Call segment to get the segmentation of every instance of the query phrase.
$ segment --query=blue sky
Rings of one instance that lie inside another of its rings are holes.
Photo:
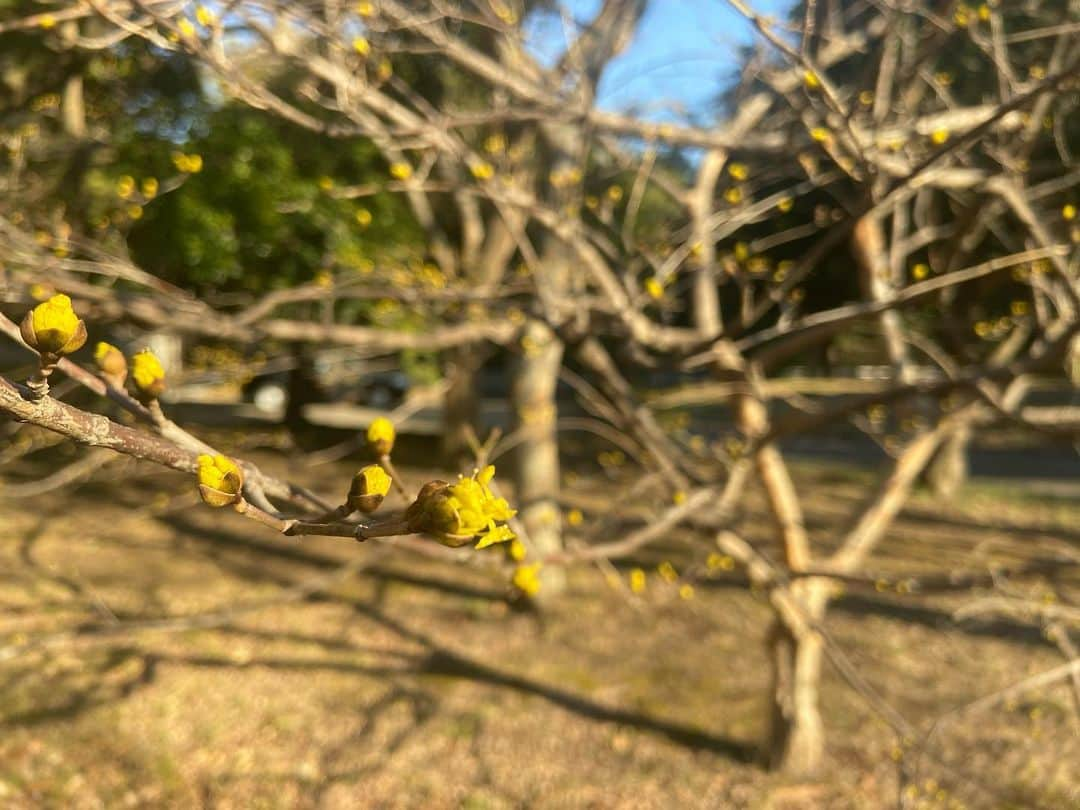
[[[737,46],[752,40],[754,33],[748,23],[723,0],[651,0],[635,40],[630,48],[610,65],[600,85],[600,105],[606,108],[623,110],[634,106],[648,117],[660,120],[676,120],[690,116],[710,114],[712,102],[733,70]],[[557,54],[565,48],[566,37],[561,20],[550,20],[534,29],[533,40],[538,49],[548,54]],[[602,0],[564,0],[576,20],[585,22],[593,18]],[[795,0],[754,0],[751,4],[756,11],[782,19]]]

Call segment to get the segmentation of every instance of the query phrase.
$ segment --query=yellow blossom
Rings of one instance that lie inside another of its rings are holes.
[[[116,186],[116,192],[119,197],[126,199],[132,195],[135,189],[135,179],[129,175],[125,175],[118,180]]]
[[[460,478],[455,485],[446,485],[431,492],[426,499],[418,496],[411,522],[415,529],[432,533],[447,545],[458,546],[477,538],[476,548],[481,549],[494,544],[514,539],[514,534],[505,523],[516,514],[504,498],[496,497],[489,486],[496,469],[490,465],[467,478]]]
[[[205,503],[216,508],[240,502],[243,483],[243,475],[238,465],[226,456],[204,454],[197,457],[199,489],[200,495]]]
[[[622,187],[617,185],[612,185],[607,188],[606,195],[610,201],[618,203],[624,196],[624,191]]]
[[[142,206],[138,205],[132,205],[127,207],[126,212],[129,218],[133,220],[138,220],[142,218],[144,212]]]
[[[1062,218],[1066,221],[1071,221],[1075,219],[1077,215],[1077,207],[1072,204],[1065,204],[1062,209]]]
[[[863,106],[869,107],[874,103],[874,93],[870,90],[862,90],[858,97],[859,103]]]
[[[63,294],[57,294],[32,309],[25,317],[20,326],[21,335],[28,345],[44,355],[60,356],[72,353],[80,349],[87,339],[85,323],[77,316],[72,307],[70,298]]]
[[[820,88],[821,84],[820,80],[816,73],[810,70],[804,72],[803,78],[805,87],[809,90],[815,90]]]
[[[370,52],[370,44],[368,40],[361,36],[357,36],[352,41],[352,47],[355,52],[362,56],[367,56]]]
[[[141,191],[144,197],[148,199],[152,199],[157,195],[159,188],[159,184],[157,179],[153,177],[148,177],[143,180],[141,184]]]
[[[659,300],[663,298],[664,292],[663,284],[654,275],[645,281],[645,289],[648,295],[655,300]]]
[[[502,153],[506,147],[506,141],[505,136],[500,133],[495,133],[488,136],[485,140],[483,145],[484,149],[488,154],[497,155]]]
[[[749,175],[749,170],[745,163],[734,162],[728,165],[728,173],[734,180],[741,181],[746,180]]]
[[[408,163],[402,162],[394,162],[389,168],[391,176],[398,180],[407,180],[412,174],[412,168]]]
[[[515,538],[510,542],[509,549],[509,553],[512,559],[519,562],[525,559],[527,555],[527,550],[525,546],[519,538]]]
[[[810,129],[809,134],[813,140],[819,143],[825,143],[831,138],[829,130],[823,127],[815,127]]]
[[[741,189],[736,186],[734,186],[727,189],[724,193],[724,198],[730,205],[736,205],[740,203],[743,197]]]
[[[196,19],[199,24],[204,27],[209,27],[213,25],[215,21],[215,16],[213,12],[205,6],[199,5],[196,9]]]
[[[392,484],[392,479],[380,465],[374,464],[364,467],[354,475],[346,502],[354,511],[358,511],[368,514],[375,511],[382,503]]]
[[[362,227],[367,227],[373,222],[373,216],[369,209],[361,208],[355,212],[355,218],[358,224]]]
[[[580,509],[574,508],[567,513],[567,523],[571,526],[575,527],[580,525],[583,523],[584,517]]]
[[[632,592],[636,594],[643,593],[646,587],[646,574],[644,570],[640,568],[634,568],[630,574],[630,587]]]
[[[789,212],[793,207],[794,203],[794,199],[790,197],[784,197],[778,201],[777,206],[778,210],[783,213]]]
[[[324,191],[328,191],[333,189],[335,184],[333,178],[329,176],[322,176],[318,179],[317,183],[320,189]]]
[[[160,361],[150,349],[146,348],[131,357],[131,377],[140,399],[147,401],[158,397],[165,391],[165,373]]]
[[[38,19],[38,25],[43,29],[49,30],[57,25],[57,21],[54,15],[50,14],[43,14]]]
[[[911,272],[914,279],[919,280],[925,279],[930,274],[930,269],[928,265],[924,263],[919,263],[914,265]]]
[[[181,35],[188,38],[192,38],[195,36],[196,30],[193,23],[185,17],[180,19],[177,25]]]
[[[481,181],[491,179],[494,175],[494,167],[489,163],[485,161],[480,161],[470,165],[470,171],[475,178]]]
[[[738,242],[734,245],[733,254],[736,261],[743,262],[747,260],[750,255],[749,246],[744,242]]]
[[[94,359],[101,373],[115,381],[117,385],[121,385],[127,375],[127,361],[120,349],[106,342],[99,342],[95,348]]]
[[[539,592],[541,585],[539,574],[541,563],[534,563],[529,565],[520,565],[516,567],[512,577],[512,583],[518,590],[529,597],[533,597]]]
[[[1018,300],[1010,302],[1010,311],[1013,316],[1019,317],[1027,314],[1028,310],[1028,305],[1026,301]]]
[[[376,456],[383,456],[388,455],[392,452],[396,437],[396,432],[394,424],[389,418],[379,417],[372,421],[367,430],[366,435],[367,444]]]
[[[370,17],[375,13],[374,3],[365,1],[356,3],[356,12],[363,17]]]
[[[950,136],[950,131],[946,128],[942,127],[934,130],[931,134],[931,141],[936,145],[942,145],[947,142]]]
[[[694,588],[690,583],[685,583],[679,589],[679,597],[684,600],[689,600],[693,599],[695,594]]]

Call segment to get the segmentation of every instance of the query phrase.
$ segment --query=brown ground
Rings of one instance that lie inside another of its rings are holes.
[[[762,644],[769,615],[763,600],[745,589],[737,571],[703,575],[707,539],[680,538],[632,563],[649,568],[648,592],[636,598],[595,569],[574,572],[571,593],[540,616],[507,605],[503,583],[483,571],[427,560],[372,544],[285,540],[227,511],[197,505],[184,477],[120,462],[78,488],[0,505],[0,807],[470,808],[872,808],[894,806],[902,794],[908,807],[1080,807],[1080,729],[1072,690],[1061,681],[940,724],[935,749],[919,758],[902,744],[861,695],[828,667],[822,695],[830,746],[827,773],[818,781],[791,781],[768,774],[753,761],[762,732],[767,671]],[[828,630],[873,690],[924,734],[938,715],[1066,660],[1035,623],[952,621],[951,611],[974,600],[976,593],[905,594],[886,581],[852,591],[829,612]],[[1080,545],[1080,503],[1020,496],[1014,487],[981,485],[943,509],[918,495],[873,563],[877,571],[936,570],[1039,559]],[[848,470],[799,467],[799,484],[811,497],[810,529],[825,546],[871,479]],[[124,629],[124,622],[205,611],[260,599],[271,602],[210,629]],[[365,567],[306,600],[278,601],[284,587],[333,573],[349,561]],[[1076,580],[1028,579],[1014,587],[1040,600],[1077,598]],[[683,572],[701,571],[690,601],[654,573],[663,558]],[[596,477],[571,488],[587,516],[606,506]],[[326,492],[344,488],[349,468],[345,464],[306,475]],[[752,539],[768,538],[768,525],[750,502],[741,528]],[[282,471],[282,459],[267,454],[265,465]]]

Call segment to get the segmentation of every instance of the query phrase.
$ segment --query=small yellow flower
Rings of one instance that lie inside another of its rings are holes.
[[[356,222],[362,227],[367,227],[373,222],[373,216],[370,210],[365,208],[361,208],[356,211],[355,216]]]
[[[500,133],[495,133],[488,136],[485,140],[483,145],[484,149],[488,154],[495,155],[501,154],[505,151],[506,145],[506,141],[505,136]]]
[[[322,176],[318,179],[317,183],[320,189],[324,191],[329,191],[333,189],[335,184],[333,178],[329,176]]]
[[[794,203],[794,199],[790,197],[783,197],[778,201],[777,206],[778,210],[783,213],[789,212],[793,207]]]
[[[143,180],[141,184],[141,191],[144,197],[148,199],[152,199],[158,194],[159,188],[159,184],[157,179],[153,177],[148,177]]]
[[[964,28],[968,26],[970,22],[970,14],[969,10],[965,5],[961,4],[956,10],[953,17],[955,24],[960,28]]]
[[[525,559],[527,555],[527,550],[525,546],[519,538],[515,538],[510,542],[509,549],[509,554],[513,560],[519,562]]]
[[[43,29],[48,30],[54,28],[58,22],[53,14],[43,14],[38,19],[38,25]]]
[[[919,280],[925,279],[930,273],[930,269],[928,265],[924,263],[919,263],[914,265],[911,272],[914,279]]]
[[[146,401],[158,398],[165,391],[165,374],[164,369],[156,355],[147,347],[131,357],[131,377],[136,389],[137,394],[141,400]]]
[[[678,574],[674,566],[668,561],[662,561],[657,568],[657,572],[664,581],[671,583],[678,579]]]
[[[686,583],[679,588],[679,595],[681,599],[689,601],[694,598],[695,592],[693,585]]]
[[[129,218],[133,220],[138,220],[142,218],[144,212],[142,206],[138,205],[132,205],[127,207],[126,212]]]
[[[127,361],[121,350],[106,342],[99,342],[95,348],[94,359],[101,373],[109,378],[118,387],[122,386],[128,371]]]
[[[727,189],[724,193],[724,198],[730,205],[737,205],[742,201],[743,197],[741,189],[736,186],[734,186]]]
[[[370,44],[368,40],[361,36],[357,36],[352,41],[352,47],[355,52],[362,56],[366,57],[370,52]]]
[[[985,338],[991,333],[993,326],[990,322],[984,321],[980,321],[975,324],[974,331],[977,336],[981,338]]]
[[[634,568],[630,574],[630,587],[632,592],[636,594],[640,594],[644,592],[646,588],[646,574],[644,570],[640,568]]]
[[[205,6],[199,5],[196,9],[196,19],[199,24],[204,27],[209,27],[213,25],[215,21],[215,16],[213,12]]]
[[[346,502],[355,511],[370,514],[378,509],[391,487],[392,479],[380,465],[374,464],[364,467],[354,475]]]
[[[949,140],[950,132],[947,128],[942,127],[934,130],[931,134],[931,140],[934,144],[939,146],[944,144]]]
[[[1065,204],[1062,209],[1062,218],[1066,221],[1073,221],[1077,216],[1077,207],[1072,204]]]
[[[375,12],[374,4],[365,0],[356,4],[356,12],[363,17],[371,17]]]
[[[1026,301],[1018,300],[1010,302],[1010,311],[1013,316],[1020,317],[1026,315],[1028,311],[1028,305]]]
[[[736,261],[743,262],[749,258],[750,254],[749,246],[744,242],[738,242],[734,245],[733,254]]]
[[[491,179],[494,175],[494,167],[489,163],[485,161],[480,161],[470,165],[470,171],[475,178],[482,181]]]
[[[388,455],[392,452],[396,437],[396,430],[392,421],[384,417],[379,417],[372,421],[367,430],[366,435],[367,444],[376,456],[380,457]]]
[[[126,199],[132,195],[135,189],[135,179],[129,175],[125,175],[118,180],[116,186],[116,194],[123,199]]]
[[[858,97],[859,103],[863,106],[868,107],[872,105],[874,101],[874,93],[870,90],[862,90]]]
[[[822,143],[829,141],[831,136],[829,130],[823,127],[815,127],[810,129],[809,133],[811,137],[815,142]]]
[[[534,563],[529,565],[520,565],[515,568],[512,579],[513,586],[526,596],[533,597],[539,592],[541,585],[539,574],[541,563]]]
[[[240,502],[243,483],[243,475],[238,465],[224,455],[208,455],[204,454],[197,457],[198,470],[199,492],[203,501],[210,506],[220,507]]]
[[[805,87],[809,90],[817,90],[822,86],[819,78],[811,69],[804,72],[803,78]]]
[[[663,298],[664,294],[663,284],[654,275],[645,281],[645,289],[650,298],[655,300],[659,300]]]
[[[193,23],[186,17],[180,19],[177,26],[182,36],[188,38],[192,38],[196,35],[196,30]]]
[[[738,162],[734,162],[728,165],[728,173],[735,181],[743,181],[747,179],[749,175],[749,170],[746,164]]]
[[[616,203],[622,200],[624,195],[624,191],[622,187],[617,185],[611,185],[606,191],[606,195],[610,201]]]
[[[583,523],[584,517],[580,509],[574,508],[567,513],[567,524],[574,527],[579,526]]]
[[[408,163],[402,162],[394,162],[389,168],[391,176],[398,180],[404,181],[411,177],[412,173],[412,168]]]
[[[682,505],[687,500],[687,495],[685,491],[681,490],[678,490],[673,493],[672,500],[675,505]]]
[[[440,482],[431,482],[442,486],[433,488],[425,497],[424,490],[405,514],[413,529],[433,534],[446,545],[459,546],[478,538],[475,548],[481,549],[496,543],[513,540],[516,535],[504,523],[516,514],[503,497],[496,497],[489,486],[496,469],[491,465],[467,478],[461,478],[454,486]]]
[[[57,294],[32,309],[21,322],[20,329],[24,341],[32,348],[44,355],[60,356],[73,353],[83,346],[87,338],[85,323],[77,316],[72,307],[70,298],[63,294]]]
[[[989,6],[985,3],[984,3],[979,6],[978,11],[978,16],[981,21],[989,21],[991,17],[991,11]]]

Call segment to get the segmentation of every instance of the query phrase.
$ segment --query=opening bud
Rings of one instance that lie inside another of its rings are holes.
[[[57,294],[35,307],[25,316],[20,326],[21,335],[28,345],[53,362],[65,355],[73,353],[83,346],[87,338],[86,326],[73,310],[70,298],[63,294]]]
[[[367,465],[355,474],[347,498],[347,504],[353,510],[369,514],[377,510],[382,503],[391,486],[392,479],[380,465]]]
[[[396,437],[396,431],[392,422],[384,417],[379,417],[369,425],[366,435],[368,446],[377,457],[389,455],[392,451]]]
[[[221,507],[240,503],[243,483],[243,475],[238,465],[226,456],[220,455],[200,455],[197,459],[200,496],[205,503],[213,507]]]
[[[131,377],[135,387],[138,398],[145,403],[158,398],[164,391],[166,387],[164,369],[156,355],[147,347],[131,357]]]

